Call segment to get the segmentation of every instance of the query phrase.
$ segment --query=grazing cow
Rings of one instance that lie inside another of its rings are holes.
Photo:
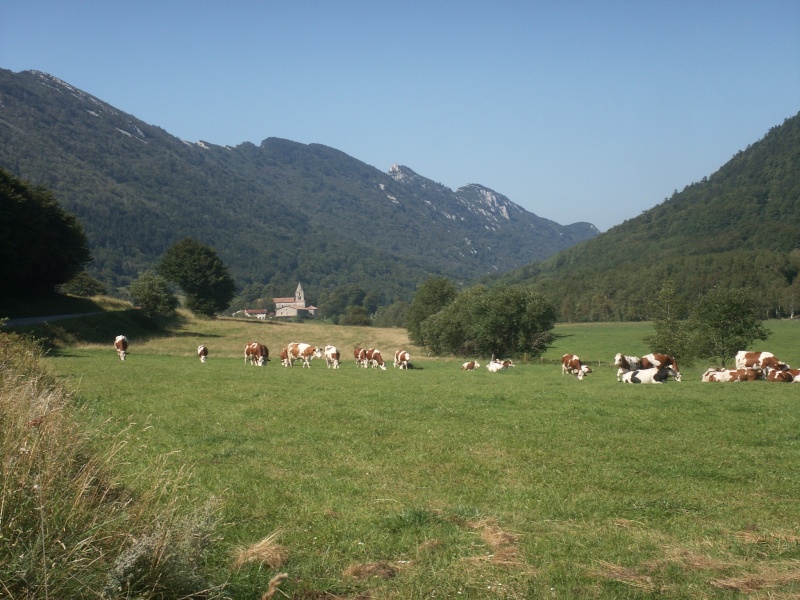
[[[288,357],[290,362],[290,366],[293,366],[294,360],[302,360],[304,369],[306,367],[310,368],[310,362],[314,357],[321,358],[322,356],[322,350],[318,347],[303,343],[291,342],[287,348],[288,352]]]
[[[120,359],[120,360],[124,361],[126,357],[127,353],[128,345],[128,339],[123,335],[119,335],[115,338],[114,345]]]
[[[480,367],[480,363],[476,361],[469,361],[462,364],[461,370],[469,371],[473,371]]]
[[[208,351],[207,347],[202,344],[198,346],[197,353],[200,359],[201,363],[205,363],[207,359],[208,355]]]
[[[377,349],[371,349],[371,348],[367,350],[367,354],[370,365],[374,368],[379,368],[382,370],[386,370],[386,368],[383,358],[382,360],[381,352]]]
[[[635,356],[625,355],[617,352],[614,362],[614,366],[618,366],[617,379],[620,382],[623,374],[632,370],[637,370],[641,368],[641,358]]]
[[[592,370],[580,360],[578,356],[573,354],[566,354],[562,356],[562,376],[567,373],[575,375],[578,380],[582,380],[585,375],[592,372]]]
[[[754,352],[740,351],[736,353],[735,362],[737,368],[743,368],[747,367],[754,368],[759,368],[763,370],[772,369],[785,370],[789,369],[789,365],[778,359],[771,352]]]
[[[326,362],[328,368],[338,369],[340,362],[340,354],[337,348],[331,345],[327,345],[324,350],[324,354]]]
[[[646,384],[662,384],[671,376],[675,377],[677,373],[671,366],[660,366],[626,372],[622,377],[622,381],[625,383],[637,384],[641,383]]]
[[[772,382],[786,382],[788,383],[793,382],[793,377],[791,373],[788,369],[786,370],[774,368],[769,368],[771,369],[767,369],[767,373],[766,380]]]
[[[411,366],[411,359],[410,355],[407,351],[403,350],[396,350],[394,358],[394,367],[398,367],[401,369],[409,369]]]
[[[264,366],[265,363],[269,361],[269,352],[266,346],[257,342],[251,342],[245,345],[244,358],[245,364],[250,363],[255,366]]]
[[[681,380],[681,375],[674,357],[665,354],[653,353],[641,357],[641,369],[664,367],[670,367],[674,374],[675,381],[680,382]]]
[[[712,368],[707,370],[700,379],[704,382],[727,382],[750,381],[755,381],[760,379],[764,379],[764,374],[760,369],[744,368],[732,370],[734,369]]]
[[[291,361],[289,360],[288,347],[283,347],[280,354],[280,358],[282,366],[287,367],[289,367],[293,365],[291,365]]]
[[[356,364],[357,368],[363,366],[362,352],[364,352],[364,349],[360,347],[356,347],[358,348],[355,348],[353,354]]]
[[[491,362],[486,365],[488,370],[495,373],[506,369],[510,367],[516,367],[512,359],[508,359],[501,361],[493,358]]]

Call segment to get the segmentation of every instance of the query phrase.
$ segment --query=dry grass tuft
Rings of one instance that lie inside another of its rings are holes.
[[[472,521],[467,524],[471,529],[480,530],[481,539],[491,548],[492,553],[486,556],[478,557],[474,557],[468,560],[475,562],[491,562],[491,564],[517,567],[521,567],[522,563],[518,557],[518,546],[519,536],[502,530],[493,519],[486,519],[478,521]]]
[[[278,588],[288,577],[288,573],[279,573],[270,580],[267,592],[262,595],[262,600],[270,600],[278,590]]]
[[[282,532],[278,530],[267,537],[256,543],[235,551],[233,567],[238,570],[247,563],[256,562],[267,567],[275,569],[280,568],[285,562],[288,557],[288,550],[283,546],[276,543],[276,540]]]
[[[394,578],[399,571],[399,568],[385,561],[380,561],[372,563],[351,565],[343,571],[343,576],[362,580],[376,578],[388,580]]]
[[[625,567],[603,561],[599,561],[599,567],[593,571],[593,575],[599,577],[616,581],[648,592],[652,592],[656,591],[656,586],[650,576],[641,574],[633,568]]]

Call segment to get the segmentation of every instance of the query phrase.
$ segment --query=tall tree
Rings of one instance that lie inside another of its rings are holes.
[[[407,327],[410,340],[417,345],[427,345],[423,337],[422,323],[427,319],[438,312],[455,299],[458,294],[458,289],[452,281],[444,277],[430,277],[420,285],[409,308],[407,315]]]
[[[668,279],[657,293],[655,302],[648,308],[653,316],[653,325],[655,333],[644,338],[644,342],[650,347],[651,351],[667,354],[690,366],[694,353],[692,323],[686,320],[687,314],[685,303],[679,298],[675,285],[672,281]]]
[[[0,258],[0,297],[25,297],[52,294],[57,286],[67,282],[80,272],[91,259],[87,238],[82,226],[75,216],[63,210],[51,191],[17,178],[0,168]]]
[[[191,238],[185,238],[168,249],[157,266],[158,273],[181,288],[186,295],[186,306],[193,312],[208,316],[212,316],[228,307],[235,294],[235,283],[228,269],[219,257],[214,249]]]
[[[145,315],[151,318],[159,316],[171,317],[175,314],[175,310],[178,305],[178,300],[170,290],[165,278],[151,271],[145,271],[135,280],[131,284],[129,288],[130,293]]]
[[[695,305],[692,316],[696,331],[699,356],[718,359],[723,367],[738,351],[748,349],[754,340],[766,340],[770,333],[763,325],[758,304],[750,292],[744,289],[717,285],[701,297]]]

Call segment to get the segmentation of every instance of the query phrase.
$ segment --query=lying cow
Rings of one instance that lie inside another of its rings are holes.
[[[790,370],[786,369],[768,368],[766,378],[770,382],[785,382],[790,383],[794,381],[793,375],[791,374]]]
[[[257,342],[251,342],[245,345],[244,358],[245,364],[250,363],[255,366],[264,366],[269,360],[269,352],[266,346]]]
[[[617,353],[613,365],[618,367],[617,378],[618,382],[622,380],[622,375],[632,370],[636,370],[641,368],[641,358],[629,355],[624,355],[621,353]]]
[[[473,371],[480,367],[480,363],[476,361],[469,361],[464,363],[461,367],[461,370],[469,371]]]
[[[337,348],[331,345],[327,345],[324,350],[324,354],[326,362],[328,368],[338,369],[340,364],[340,354]]]
[[[409,369],[411,366],[411,359],[410,355],[407,351],[403,350],[396,350],[394,358],[394,367],[402,369]]]
[[[769,369],[785,370],[789,370],[789,365],[781,361],[770,352],[757,352],[740,351],[736,353],[735,362],[737,368],[743,368],[747,367],[760,369],[765,371]]]
[[[701,381],[706,382],[726,382],[753,381],[764,378],[763,372],[759,369],[746,368],[738,369],[709,368],[701,377]]]
[[[788,371],[791,376],[792,374],[793,380],[793,382],[800,383],[800,369],[789,369]]]
[[[208,355],[208,350],[206,346],[202,344],[198,346],[197,353],[200,359],[201,363],[205,363],[207,359]]]
[[[114,345],[120,359],[120,360],[124,361],[126,357],[127,353],[128,345],[128,339],[123,335],[119,335],[115,338]]]
[[[291,342],[287,347],[288,355],[288,359],[291,367],[295,360],[301,360],[303,363],[303,368],[307,367],[310,368],[310,362],[314,357],[321,358],[322,356],[322,352],[320,348],[304,343]]]
[[[668,367],[674,372],[675,381],[680,382],[681,380],[681,375],[676,362],[675,358],[669,355],[657,353],[652,353],[642,357],[641,362],[641,369]]]
[[[668,380],[669,376],[676,377],[676,381],[679,381],[676,371],[669,366],[662,366],[636,370],[625,373],[622,377],[622,382],[634,384],[661,384]]]
[[[493,359],[490,363],[486,365],[487,369],[491,372],[498,372],[507,369],[511,367],[516,367],[512,359],[508,359],[501,361],[497,359]]]
[[[562,356],[562,376],[567,373],[575,375],[578,380],[582,380],[586,374],[588,374],[592,372],[591,368],[584,364],[582,362],[577,355],[571,354],[566,354]]]

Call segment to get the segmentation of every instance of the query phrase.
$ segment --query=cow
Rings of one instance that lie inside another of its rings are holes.
[[[800,383],[800,369],[789,369],[788,371],[791,376],[792,374],[793,380],[793,382]]]
[[[327,345],[324,349],[324,354],[326,362],[328,368],[338,369],[340,364],[340,353],[336,347],[331,345]]]
[[[360,347],[356,347],[358,348],[355,348],[353,354],[356,364],[356,368],[363,366],[363,363],[361,355],[364,350],[364,349]]]
[[[641,357],[641,369],[664,367],[670,367],[674,374],[675,381],[680,382],[681,380],[681,375],[674,357],[664,354],[656,353],[652,353]]]
[[[288,351],[288,347],[283,347],[280,354],[281,365],[285,367],[289,367],[292,366],[290,361],[289,358]]]
[[[701,376],[701,381],[706,382],[728,382],[751,381],[755,381],[760,379],[764,379],[764,373],[759,369],[754,369],[749,367],[738,369],[731,369],[715,368],[711,367]]]
[[[269,360],[269,352],[266,346],[257,342],[251,342],[246,344],[244,352],[244,360],[246,365],[249,361],[254,366],[264,366]]]
[[[593,372],[587,365],[583,364],[577,355],[571,354],[566,354],[562,356],[562,376],[567,373],[575,375],[578,380],[582,380],[586,374]]]
[[[768,368],[766,378],[770,382],[785,382],[790,383],[794,380],[793,376],[789,370],[780,369],[776,368]]]
[[[503,361],[493,358],[491,362],[488,364],[486,366],[489,371],[495,373],[506,369],[510,367],[515,367],[513,360],[509,359],[503,360]]]
[[[461,367],[461,370],[469,371],[473,371],[480,367],[481,366],[479,362],[475,361],[469,361],[464,363]]]
[[[671,376],[675,377],[678,373],[670,366],[663,366],[659,367],[653,367],[630,371],[622,375],[622,382],[626,383],[637,384],[643,383],[646,384],[662,384]]]
[[[625,355],[621,353],[617,353],[614,362],[614,366],[618,366],[617,379],[620,383],[623,374],[632,370],[637,370],[641,368],[641,358],[635,356]]]
[[[771,352],[758,352],[738,351],[735,357],[735,362],[737,369],[747,367],[754,368],[758,368],[762,370],[772,369],[785,370],[789,369],[789,365],[778,359]]]
[[[115,338],[114,345],[120,359],[120,360],[124,361],[126,357],[127,353],[128,345],[128,339],[123,335],[119,335]]]
[[[208,355],[208,350],[206,346],[202,344],[198,346],[197,353],[200,359],[201,363],[205,363],[207,359]]]
[[[410,355],[407,351],[403,350],[396,350],[394,358],[394,367],[402,369],[409,369],[411,366],[411,359]]]
[[[314,357],[321,358],[322,356],[321,348],[304,343],[291,342],[287,347],[289,363],[292,367],[294,360],[302,360],[304,369],[306,367],[310,368],[310,362]]]
[[[386,368],[383,358],[382,360],[381,352],[377,349],[371,349],[371,348],[367,350],[367,354],[370,365],[374,368],[379,368],[382,370],[386,370]]]

